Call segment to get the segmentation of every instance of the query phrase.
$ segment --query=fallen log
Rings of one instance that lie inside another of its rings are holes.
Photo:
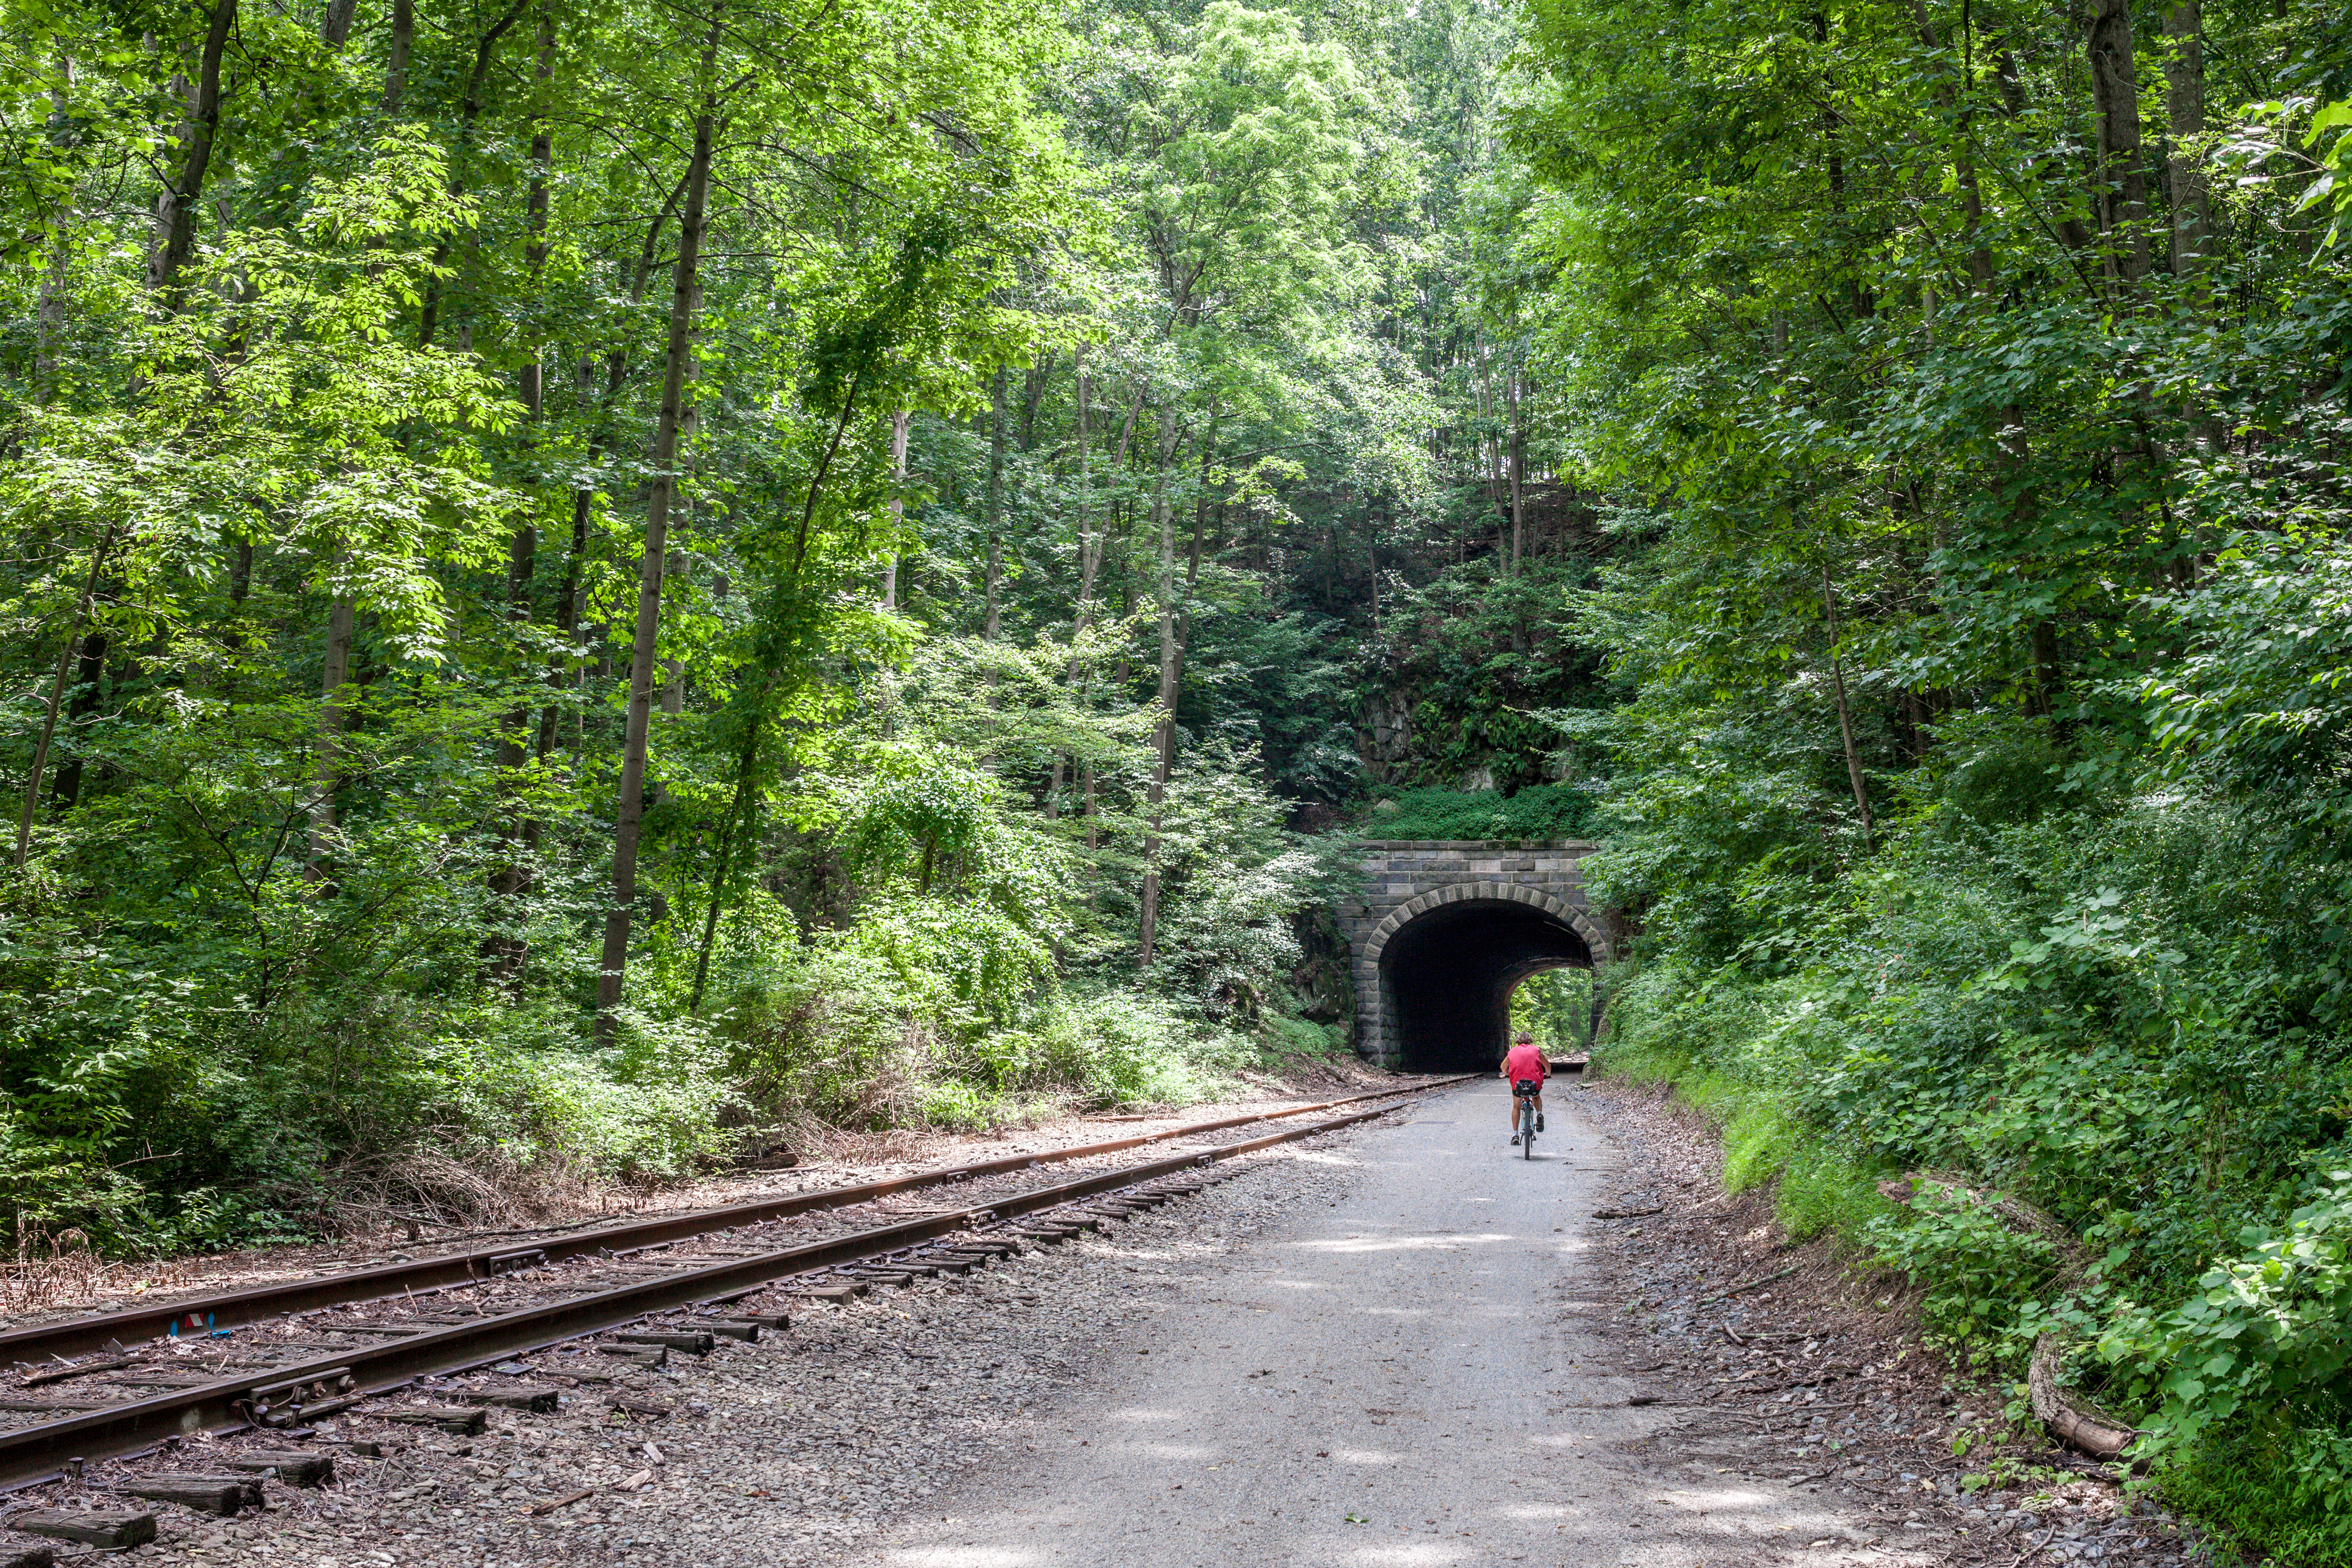
[[[2105,1461],[2119,1458],[2138,1436],[2137,1429],[2105,1412],[2075,1391],[2061,1385],[2058,1381],[2065,1344],[2056,1333],[2046,1331],[2037,1339],[2029,1367],[2028,1390],[2033,1414],[2055,1437],[2093,1458]]]

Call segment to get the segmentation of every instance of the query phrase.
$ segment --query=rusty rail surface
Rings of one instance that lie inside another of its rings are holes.
[[[380,1394],[425,1376],[463,1371],[626,1325],[650,1313],[736,1300],[778,1279],[889,1256],[931,1241],[1372,1120],[1401,1108],[1393,1103],[1291,1128],[1260,1137],[1100,1173],[964,1208],[928,1215],[749,1258],[736,1258],[463,1324],[430,1327],[378,1344],[339,1350],[310,1361],[250,1369],[205,1384],[0,1433],[0,1490],[12,1490],[67,1473],[69,1462],[136,1454],[173,1436],[248,1426],[256,1391],[330,1378],[350,1389],[352,1400]],[[1234,1119],[1163,1133],[958,1168],[963,1175],[1021,1169],[1032,1163],[1110,1152],[1191,1133],[1454,1086],[1465,1077],[1285,1111]],[[739,1222],[748,1205],[650,1223],[657,1228],[733,1213],[740,1217],[677,1231],[682,1237]],[[945,1172],[870,1184],[887,1191],[959,1178]],[[287,1298],[313,1284],[347,1284],[357,1276],[285,1287],[278,1296],[281,1314],[328,1302],[285,1307]],[[860,1189],[845,1188],[802,1197],[833,1197]],[[649,1226],[614,1227],[635,1235]]]

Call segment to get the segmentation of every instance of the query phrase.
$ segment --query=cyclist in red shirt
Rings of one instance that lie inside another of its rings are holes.
[[[1530,1033],[1521,1030],[1504,1061],[1500,1076],[1516,1088],[1522,1082],[1531,1081],[1539,1086],[1549,1078],[1549,1063],[1546,1054],[1537,1047]],[[1520,1142],[1520,1107],[1523,1097],[1514,1092],[1512,1103],[1510,1144],[1516,1147]],[[1544,1131],[1540,1087],[1528,1100],[1534,1117],[1534,1131]]]

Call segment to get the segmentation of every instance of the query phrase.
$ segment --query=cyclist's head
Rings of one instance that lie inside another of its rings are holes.
[[[1514,1043],[1520,1045],[1532,1045],[1536,1042],[1530,1031],[1522,1030],[1516,1036]]]

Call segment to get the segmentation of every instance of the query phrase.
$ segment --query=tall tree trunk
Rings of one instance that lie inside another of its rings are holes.
[[[552,142],[550,98],[556,58],[556,36],[552,5],[543,4],[539,17],[532,109],[534,129],[528,157],[530,172],[526,207],[526,263],[529,301],[535,314],[541,304],[540,293],[549,250],[548,231],[552,176]],[[535,424],[543,418],[544,344],[534,343],[520,373],[520,392],[530,419]]]
[[[393,0],[384,89],[381,106],[386,116],[396,115],[402,110],[415,35],[414,0]]]
[[[1829,652],[1833,690],[1850,784],[1860,817],[1866,851],[1873,847],[1874,830],[1867,788],[1856,744],[1842,668],[1836,648],[1839,634],[1836,604],[1828,565],[1824,563],[1821,572],[1829,640]]]
[[[1148,969],[1154,961],[1160,896],[1160,856],[1162,805],[1172,769],[1176,690],[1176,639],[1173,520],[1167,494],[1182,433],[1170,403],[1163,402],[1160,410],[1159,460],[1150,511],[1158,537],[1157,601],[1160,649],[1158,699],[1160,710],[1155,732],[1155,759],[1147,792],[1147,832],[1139,927],[1139,967]]]
[[[911,410],[900,409],[891,415],[891,435],[892,491],[888,508],[891,518],[889,554],[885,562],[880,605],[885,611],[897,608],[898,552],[905,515],[904,489],[906,482]]]
[[[2088,53],[2097,119],[2097,147],[2100,169],[2099,209],[2118,277],[2127,286],[2137,286],[2148,270],[2147,195],[2128,0],[2097,0],[2088,36]]]
[[[58,392],[64,353],[68,292],[70,282],[71,245],[68,232],[72,216],[71,201],[62,197],[53,210],[47,268],[38,291],[36,312],[33,396],[37,406],[47,406]],[[51,90],[52,125],[68,125],[68,90],[75,83],[77,66],[69,55],[58,60],[59,81]]]
[[[328,0],[321,20],[321,40],[330,49],[340,50],[347,39],[357,12],[358,0]]]
[[[532,108],[535,128],[530,149],[530,179],[526,205],[526,261],[530,300],[535,311],[548,251],[547,228],[553,154],[547,97],[556,58],[553,9],[543,4],[540,14]],[[505,860],[489,877],[490,890],[505,897],[520,897],[532,887],[531,858],[538,842],[538,824],[520,809],[516,795],[517,775],[529,758],[533,716],[530,700],[522,700],[503,717],[497,755],[501,793],[507,795]],[[527,509],[510,538],[506,596],[509,624],[519,628],[530,623],[539,536],[533,513]],[[526,447],[537,447],[545,418],[544,345],[534,343],[520,371],[520,388],[526,414]],[[526,946],[518,937],[499,932],[486,944],[499,972],[510,977],[519,974]]]
[[[560,694],[572,673],[571,661],[578,657],[578,628],[580,578],[593,512],[593,490],[577,486],[572,493],[571,525],[564,555],[563,571],[553,608],[554,625],[561,645],[571,652],[551,658],[544,679],[551,692]],[[536,758],[542,763],[554,752],[561,704],[551,698],[541,710],[535,746]],[[590,407],[594,362],[591,354],[583,351],[574,366],[575,404],[583,410]]]
[[[578,636],[582,577],[593,508],[594,489],[584,482],[573,489],[571,532],[556,610],[556,624],[572,653],[551,659],[547,679],[550,688],[560,691],[569,678],[585,681],[585,644]],[[641,300],[656,266],[659,237],[677,203],[683,199],[688,176],[682,175],[648,226],[630,279],[629,299],[633,308]],[[589,445],[598,460],[610,453],[616,437],[610,418],[611,407],[625,383],[628,360],[625,345],[614,344],[605,356],[606,380],[599,426]],[[551,752],[556,736],[558,705],[551,700],[542,711],[538,749],[542,759]],[[583,408],[589,404],[594,362],[592,354],[583,352],[574,373],[578,401]]]
[[[677,484],[678,446],[694,331],[694,305],[699,291],[698,257],[706,227],[706,208],[716,124],[715,70],[722,16],[715,7],[700,61],[701,100],[688,166],[667,341],[663,389],[656,426],[634,641],[616,823],[612,895],[606,919],[598,984],[596,1030],[599,1041],[609,1041],[625,983],[636,889],[636,867],[644,809],[644,789],[660,621],[662,580],[668,547],[668,521]]]
[[[527,0],[514,0],[510,7],[478,41],[473,64],[460,104],[458,134],[449,160],[447,188],[453,196],[463,193],[467,163],[483,104],[482,96],[500,39],[522,14]],[[436,246],[434,256],[435,275],[428,279],[421,308],[418,346],[429,347],[435,339],[442,295],[442,279],[438,274],[449,253],[449,242],[445,240]]]
[[[93,545],[91,562],[61,649],[28,772],[12,863],[21,869],[27,857],[32,825],[39,800],[44,772],[60,714],[67,681],[77,651],[83,646],[82,635],[106,556],[116,542],[115,532],[110,529]]]
[[[178,133],[179,162],[158,198],[145,280],[148,289],[162,300],[166,310],[177,310],[179,276],[194,248],[195,219],[214,148],[220,113],[221,61],[237,14],[238,0],[215,0],[204,42],[197,79],[189,91],[186,115]]]
[[[1000,631],[1000,597],[1003,555],[1003,483],[1006,440],[1005,372],[1000,369],[994,376],[992,390],[991,451],[985,498],[985,524],[988,550],[985,570],[982,638],[986,641],[996,641]]]
[[[688,1005],[689,1014],[698,1016],[706,992],[709,969],[739,833],[751,802],[762,728],[755,712],[739,754],[737,774],[728,810],[720,826],[720,837],[703,930],[699,938]]]
[[[1962,98],[1947,86],[1937,90],[1937,100],[1948,110],[1957,110],[1955,123],[1958,138],[1955,158],[1957,179],[1962,198],[1963,237],[1968,245],[1970,279],[1975,290],[1981,293],[1990,289],[1993,276],[1992,256],[1982,234],[1983,201],[1973,156],[1970,98]],[[1925,0],[1913,0],[1914,16],[1920,42],[1930,50],[1939,50],[1938,37]],[[1963,79],[1959,92],[1973,95],[1974,81]],[[1969,69],[1964,49],[1961,67],[1964,77]]]
[[[1507,375],[1510,427],[1509,437],[1509,477],[1510,539],[1508,574],[1515,577],[1519,574],[1523,545],[1522,490],[1524,477],[1524,441],[1521,416],[1522,384],[1519,372],[1515,369]]]
[[[93,628],[82,637],[72,700],[67,708],[68,715],[78,721],[89,719],[99,707],[110,638],[102,628]],[[83,770],[83,760],[78,755],[69,755],[59,764],[49,799],[53,816],[67,812],[77,803]]]
[[[1183,660],[1190,645],[1190,622],[1202,558],[1210,475],[1220,410],[1213,401],[1201,455],[1193,524],[1188,549],[1185,584],[1178,626],[1174,675],[1169,685],[1171,691],[1181,689]],[[1377,585],[1375,582],[1375,605],[1377,602]]]
[[[1071,653],[1066,672],[1066,685],[1074,690],[1077,688],[1080,662],[1077,645],[1087,628],[1099,556],[1089,529],[1090,472],[1089,408],[1090,383],[1082,342],[1074,353],[1077,478],[1076,509],[1077,584],[1073,605]],[[1048,820],[1058,820],[1067,757],[1056,752],[1045,804]]]
[[[2199,269],[2214,237],[2210,187],[2193,148],[2205,132],[2204,71],[2200,0],[2170,0],[2163,11],[2164,33],[2170,45],[2166,56],[2167,105],[2169,142],[2168,167],[2171,212],[2170,264],[2176,273],[2186,274]]]
[[[315,745],[309,839],[305,878],[315,885],[327,881],[331,840],[337,823],[334,795],[339,784],[341,741],[348,723],[348,700],[343,689],[348,682],[355,619],[355,603],[349,595],[337,591],[333,594],[327,622],[318,735]],[[339,552],[335,564],[340,571],[343,558]]]

